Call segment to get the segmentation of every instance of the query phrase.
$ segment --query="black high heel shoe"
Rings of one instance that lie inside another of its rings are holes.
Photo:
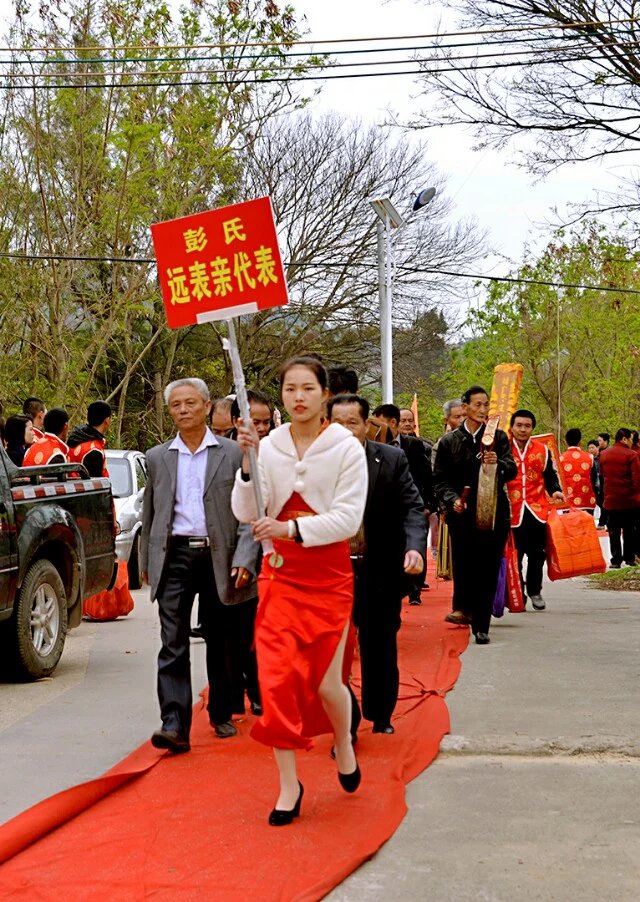
[[[299,816],[304,789],[303,785],[299,781],[299,793],[298,798],[293,808],[289,810],[285,810],[274,808],[270,813],[268,821],[271,826],[284,826],[292,823],[293,819]]]
[[[349,793],[355,792],[359,787],[361,780],[361,772],[357,763],[354,771],[349,774],[345,774],[338,771],[338,777],[340,784],[345,791]]]

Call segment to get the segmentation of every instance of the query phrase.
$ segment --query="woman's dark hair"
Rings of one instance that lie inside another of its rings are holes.
[[[621,442],[622,438],[631,439],[632,437],[632,432],[628,428],[622,427],[616,432],[615,437],[615,443]]]
[[[323,364],[318,360],[312,357],[306,356],[298,356],[288,360],[280,367],[280,386],[282,387],[286,376],[289,370],[297,366],[306,368],[313,372],[318,382],[324,391],[328,385],[328,376],[327,371]]]
[[[10,416],[6,419],[4,427],[4,439],[8,447],[19,447],[25,445],[25,434],[26,424],[32,421],[31,417],[19,414]]]

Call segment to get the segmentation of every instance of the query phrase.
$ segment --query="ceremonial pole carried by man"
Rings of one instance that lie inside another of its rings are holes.
[[[484,388],[473,385],[462,397],[465,418],[459,427],[444,435],[439,441],[435,461],[434,484],[436,496],[445,510],[452,546],[454,589],[454,611],[444,619],[455,624],[471,625],[477,644],[488,644],[492,605],[496,590],[500,565],[510,525],[510,512],[505,483],[515,477],[517,472],[507,433],[496,428],[491,446],[484,442],[490,399]],[[495,512],[491,523],[476,523],[478,504],[478,486],[482,473],[487,474],[489,468],[495,468],[495,482],[494,497],[490,501]]]

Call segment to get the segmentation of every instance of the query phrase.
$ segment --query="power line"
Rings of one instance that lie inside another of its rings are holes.
[[[287,46],[307,46],[395,41],[411,41],[457,37],[520,33],[534,31],[566,30],[601,27],[622,24],[632,24],[640,22],[638,16],[629,18],[601,20],[594,19],[580,22],[522,25],[493,29],[465,29],[448,32],[434,32],[426,34],[323,39],[313,38],[282,39],[281,43]],[[114,51],[121,49],[130,51],[137,50],[176,50],[239,48],[273,46],[276,42],[272,40],[247,42],[225,42],[194,44],[89,45],[73,47],[75,51],[94,51],[101,50]],[[0,52],[37,52],[52,53],[71,49],[63,46],[20,46],[0,47]]]
[[[509,47],[515,44],[523,44],[530,45],[534,42],[550,40],[547,34],[522,38],[513,38],[491,41],[465,41],[452,43],[422,44],[373,48],[360,48],[341,50],[334,50],[320,53],[279,51],[275,53],[247,54],[238,55],[221,53],[214,55],[132,56],[77,57],[47,58],[39,60],[29,58],[23,59],[9,58],[0,60],[0,66],[15,66],[26,65],[37,66],[86,65],[158,62],[201,62],[233,60],[298,59],[307,59],[311,56],[337,57],[370,54],[396,53],[413,51],[417,52],[432,50],[469,49],[476,47]],[[608,47],[635,46],[637,42],[623,40],[609,42]],[[556,36],[556,40],[563,41],[576,40],[576,35],[566,33]],[[622,32],[612,37],[628,38],[628,34]],[[483,55],[490,56],[497,55],[497,52]],[[530,52],[537,52],[534,47]]]
[[[545,280],[462,272],[439,268],[410,269],[403,267],[397,268],[408,275],[434,274],[460,278],[515,284],[528,284],[532,285],[627,294],[640,294],[640,289],[626,288]],[[17,260],[40,261],[101,262],[133,264],[156,264],[156,258],[136,257],[30,254],[11,252],[0,252],[0,258]],[[321,269],[342,268],[346,265],[338,262],[330,263],[298,263],[294,261],[285,261],[285,266],[293,265],[300,269],[315,268]],[[373,264],[360,263],[356,265],[362,268],[373,267]],[[630,260],[621,262],[634,262]]]
[[[180,81],[142,81],[120,82],[108,81],[85,83],[66,83],[58,84],[36,83],[35,79],[41,76],[22,76],[26,79],[31,78],[32,84],[0,84],[0,89],[11,91],[19,90],[128,89],[162,87],[186,88],[216,86],[223,85],[229,87],[252,85],[278,84],[383,77],[419,75],[437,75],[445,73],[479,72],[489,70],[493,71],[508,68],[539,65],[554,65],[579,62],[592,63],[608,59],[607,54],[597,53],[589,56],[576,56],[551,60],[529,59],[518,61],[480,65],[441,67],[431,69],[424,67],[416,69],[388,71],[327,74],[313,74],[233,79],[221,78]],[[144,73],[149,77],[166,78],[168,73],[158,71]],[[132,77],[127,73],[121,73],[119,77],[124,79]],[[86,73],[84,77],[96,77],[96,73]],[[193,74],[204,74],[197,70],[193,70]]]
[[[532,62],[539,64],[546,62],[553,64],[566,61],[551,58],[547,60],[532,59],[531,55],[580,52],[582,48],[579,44],[570,47],[540,48],[452,56],[414,57],[406,59],[362,60],[352,62],[310,62],[303,65],[305,69],[320,69],[324,72],[347,68],[394,65],[424,65],[428,63],[457,63],[461,61],[491,59],[498,57],[500,61],[510,57],[523,57],[517,62],[521,65],[526,65]],[[167,78],[189,75],[218,74],[226,76],[257,72],[259,67],[229,67],[220,69],[176,69],[168,68],[158,69],[126,70],[117,73],[112,71],[101,73],[92,71],[39,72],[35,74],[28,74],[18,71],[4,73],[4,77],[10,79],[56,79],[69,78],[80,79],[98,76],[116,76],[124,78],[157,76]],[[638,46],[627,42],[615,42],[608,45],[608,49]],[[299,71],[300,63],[293,66],[278,66],[278,72]],[[583,59],[607,58],[606,53],[599,57],[592,53]],[[194,57],[192,61],[201,62],[199,58]],[[496,67],[502,65],[497,61]]]

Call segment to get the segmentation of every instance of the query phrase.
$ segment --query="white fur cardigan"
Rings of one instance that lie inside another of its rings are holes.
[[[259,468],[267,515],[276,518],[293,492],[297,492],[317,514],[299,519],[298,526],[305,546],[320,546],[348,539],[356,534],[362,522],[367,493],[368,473],[363,446],[347,429],[338,424],[331,424],[318,436],[306,452],[303,459],[299,460],[290,432],[290,424],[285,424],[272,432],[260,442]],[[240,522],[250,522],[257,518],[252,482],[243,480],[239,469],[231,497],[232,512]]]

